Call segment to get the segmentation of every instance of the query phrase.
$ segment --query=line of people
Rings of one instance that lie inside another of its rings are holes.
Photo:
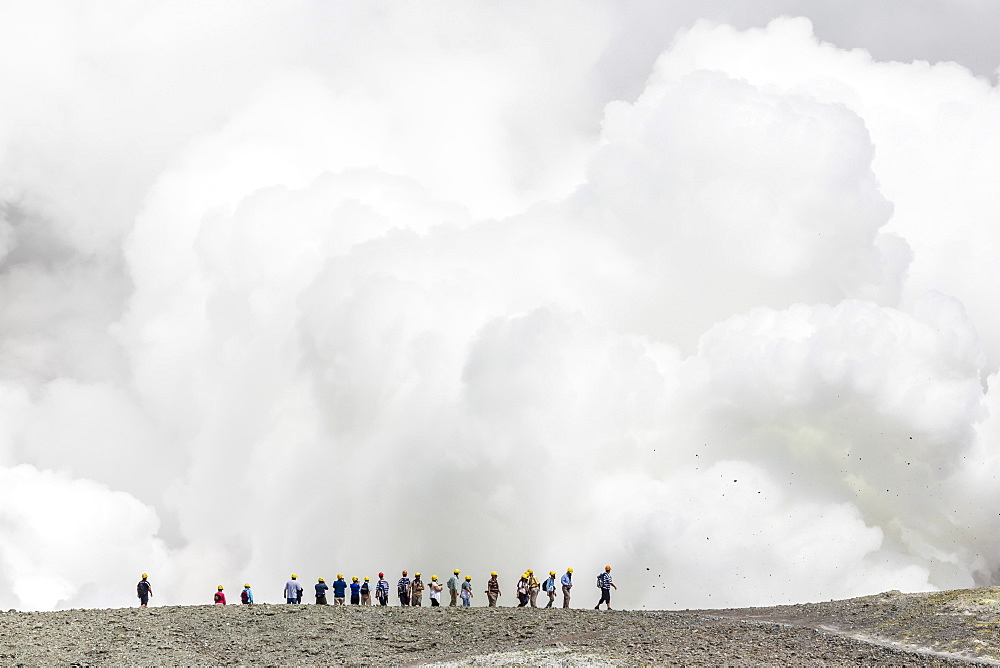
[[[422,606],[424,592],[427,591],[431,607],[440,607],[442,591],[447,587],[450,597],[450,606],[471,607],[473,597],[472,576],[467,575],[461,580],[459,569],[455,569],[451,578],[443,585],[435,574],[427,583],[417,571],[412,580],[405,569],[396,583],[396,593],[400,606]],[[389,605],[390,585],[381,571],[377,583],[372,587],[369,577],[352,577],[349,584],[341,573],[330,587],[321,576],[314,585],[315,605],[328,605],[327,593],[332,589],[334,605],[346,605],[349,594],[351,605],[370,606],[373,592],[379,606]],[[518,607],[537,607],[538,594],[543,591],[549,596],[546,608],[552,608],[557,596],[557,573],[551,570],[546,580],[540,582],[532,569],[527,569],[517,581],[516,588]],[[604,572],[597,577],[597,586],[602,592],[596,610],[603,604],[611,611],[610,589],[617,589],[611,575],[611,566],[606,566]],[[283,595],[287,604],[302,604],[304,588],[294,572],[284,586]],[[485,593],[489,607],[496,607],[501,594],[497,571],[492,571],[486,585]],[[562,608],[569,608],[573,583],[573,568],[568,568],[558,581],[563,597]],[[144,572],[136,590],[142,607],[146,607],[153,590]],[[250,584],[246,583],[240,596],[241,604],[252,605],[255,599]],[[218,585],[213,602],[223,605],[227,603],[223,585]]]

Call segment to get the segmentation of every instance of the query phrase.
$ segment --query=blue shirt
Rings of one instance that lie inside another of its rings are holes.
[[[389,591],[388,582],[385,580],[379,580],[376,587],[376,594],[383,594],[388,595]]]
[[[400,593],[405,593],[409,591],[410,587],[410,579],[406,577],[401,577],[397,584],[397,588]]]
[[[554,591],[555,589],[555,576],[550,576],[544,583],[543,588],[545,592]]]
[[[352,582],[350,586],[351,590],[352,597],[360,595],[360,591],[361,585],[356,582]]]
[[[346,580],[339,579],[335,581],[333,586],[334,590],[334,594],[335,598],[344,598],[347,586]]]
[[[606,571],[607,572],[600,574],[599,578],[601,589],[611,589],[612,579],[611,573]]]
[[[252,604],[253,602],[253,596],[252,591],[249,587],[245,587],[243,591],[246,593],[247,597],[247,603]],[[242,596],[241,599],[242,601]]]
[[[572,584],[571,574],[567,573],[562,576],[561,580],[561,584],[564,585],[571,586]]]
[[[316,596],[324,596],[329,588],[329,586],[324,582],[320,582],[315,585],[315,592]]]

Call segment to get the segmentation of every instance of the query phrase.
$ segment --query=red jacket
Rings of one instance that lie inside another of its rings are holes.
[[[225,605],[226,603],[225,593],[222,591],[217,591],[214,598],[214,602],[217,604],[221,604]]]

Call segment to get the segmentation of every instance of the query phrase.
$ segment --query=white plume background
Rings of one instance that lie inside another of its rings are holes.
[[[818,40],[808,19],[783,17],[751,30],[698,21],[664,43],[653,66],[616,51],[629,17],[618,4],[590,3],[568,22],[559,4],[438,2],[385,4],[239,3],[139,4],[14,4],[0,13],[0,118],[0,606],[26,609],[134,605],[134,580],[150,572],[157,604],[209,602],[216,585],[254,584],[258,599],[277,602],[285,578],[460,569],[478,579],[497,569],[509,589],[521,571],[576,570],[584,605],[595,573],[612,563],[621,606],[653,608],[767,604],[991,583],[1000,564],[998,415],[1000,198],[1000,97],[995,86],[956,63],[890,62]]]

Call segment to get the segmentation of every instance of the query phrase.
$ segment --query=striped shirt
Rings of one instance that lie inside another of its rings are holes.
[[[376,595],[383,594],[388,595],[389,589],[387,580],[379,580],[376,586]]]
[[[411,582],[409,578],[405,577],[401,577],[397,584],[397,588],[400,593],[405,593],[409,591]]]
[[[613,580],[610,572],[606,572],[599,575],[600,587],[603,589],[610,589],[612,584]]]

